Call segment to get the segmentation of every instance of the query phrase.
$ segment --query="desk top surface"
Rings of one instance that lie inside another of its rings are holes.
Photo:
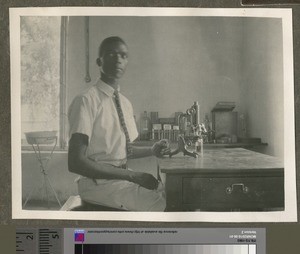
[[[158,164],[160,169],[162,173],[202,172],[206,170],[212,172],[213,170],[218,171],[224,171],[228,170],[233,171],[244,170],[264,170],[283,171],[283,162],[275,157],[255,152],[241,148],[226,148],[222,149],[212,149],[204,150],[203,157],[194,158],[187,156],[183,156],[182,152],[171,158],[165,157],[158,160]]]

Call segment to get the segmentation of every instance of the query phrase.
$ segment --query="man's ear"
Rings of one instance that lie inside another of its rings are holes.
[[[98,58],[97,57],[96,62],[99,67],[101,67],[102,63],[100,58]]]

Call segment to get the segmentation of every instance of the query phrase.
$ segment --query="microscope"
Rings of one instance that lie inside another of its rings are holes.
[[[184,155],[187,155],[192,157],[197,158],[200,154],[203,155],[203,139],[204,135],[207,135],[207,131],[204,124],[200,122],[200,106],[197,100],[194,104],[183,113],[178,116],[178,122],[180,126],[180,134],[178,140],[178,147],[168,155],[170,157],[182,151]],[[189,149],[190,146],[195,147],[194,151]]]

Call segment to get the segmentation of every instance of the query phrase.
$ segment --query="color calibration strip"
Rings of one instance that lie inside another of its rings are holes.
[[[265,228],[63,228],[20,228],[16,230],[16,253],[29,254],[55,254],[59,253],[64,254],[257,254],[266,254]]]
[[[141,245],[107,244],[76,244],[74,254],[138,254],[256,254],[256,244],[246,245],[248,244],[242,245],[233,244],[231,245],[144,245],[146,244]]]

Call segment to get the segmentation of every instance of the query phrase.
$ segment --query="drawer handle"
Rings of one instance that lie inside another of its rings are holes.
[[[233,184],[230,186],[226,188],[226,193],[228,194],[232,194],[233,190],[234,192],[234,187],[237,186],[241,186],[242,188],[243,193],[245,193],[245,194],[249,192],[249,188],[242,183],[236,183],[234,184]]]

